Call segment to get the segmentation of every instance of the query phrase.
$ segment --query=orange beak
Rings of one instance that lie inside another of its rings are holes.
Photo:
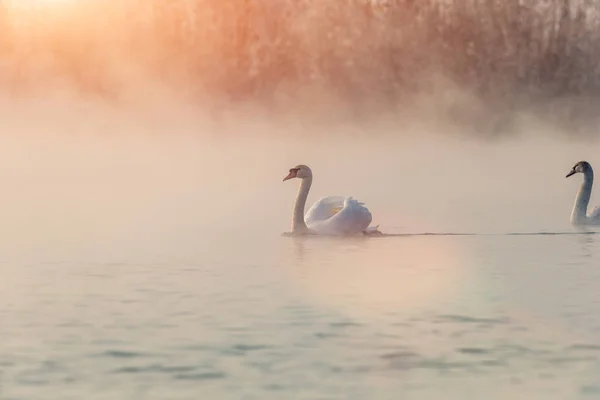
[[[296,177],[298,171],[296,170],[290,170],[289,174],[284,178],[283,177],[283,181],[285,181]]]

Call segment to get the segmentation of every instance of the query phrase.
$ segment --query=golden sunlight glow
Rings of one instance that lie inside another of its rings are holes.
[[[10,24],[21,33],[28,34],[35,32],[38,29],[54,29],[60,27],[70,26],[72,22],[82,21],[82,16],[72,14],[81,11],[80,5],[89,0],[4,0],[4,10],[8,12]]]
[[[372,240],[357,238],[356,242],[332,239],[296,238],[288,245],[294,250],[302,280],[297,276],[290,277],[290,281],[303,293],[317,303],[353,316],[369,317],[372,308],[387,312],[399,312],[422,307],[427,304],[443,301],[444,296],[461,289],[462,277],[467,273],[463,265],[466,259],[461,248],[444,239],[439,240],[419,237],[397,237]],[[402,253],[402,258],[398,259],[398,252]]]
[[[62,5],[68,3],[74,3],[79,0],[5,0],[5,5],[10,8],[15,9],[24,9],[43,6],[43,7],[50,6]]]

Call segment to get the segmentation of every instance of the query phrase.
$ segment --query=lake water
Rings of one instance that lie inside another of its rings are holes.
[[[575,162],[598,153],[588,144],[561,144],[560,139],[516,139],[500,143],[479,143],[457,138],[431,146],[429,139],[404,141],[379,136],[351,138],[341,143],[334,134],[296,143],[293,137],[241,136],[208,139],[191,136],[116,138],[2,139],[4,151],[0,179],[4,184],[0,253],[0,396],[1,400],[34,399],[324,399],[582,399],[600,397],[600,234],[580,232],[569,226],[568,219],[579,178],[563,179]],[[289,168],[301,162],[311,165],[316,176],[309,202],[328,194],[350,194],[366,202],[383,232],[414,235],[350,239],[282,237],[288,227],[297,181],[281,183]],[[467,235],[419,235],[424,232],[459,233]]]

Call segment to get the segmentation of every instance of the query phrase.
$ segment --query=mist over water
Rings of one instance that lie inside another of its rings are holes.
[[[7,239],[15,239],[20,231],[29,240],[47,237],[46,230],[55,231],[54,240],[82,238],[80,234],[127,235],[127,240],[171,234],[187,229],[209,232],[250,232],[258,230],[280,233],[288,229],[298,181],[280,182],[290,167],[300,163],[309,165],[316,175],[308,202],[327,195],[350,195],[366,203],[374,215],[373,222],[389,233],[451,232],[456,233],[502,233],[526,231],[570,231],[568,220],[579,178],[563,178],[575,162],[586,159],[594,165],[595,140],[570,138],[567,132],[558,132],[542,124],[523,124],[511,135],[491,140],[479,136],[476,132],[462,131],[434,120],[381,118],[355,123],[314,124],[274,115],[233,110],[225,117],[215,117],[176,101],[165,101],[152,107],[115,107],[95,101],[39,98],[5,102],[1,119],[3,159],[0,173],[5,184],[3,223]]]
[[[503,236],[515,232],[575,232],[568,221],[579,177],[563,178],[580,158],[594,163],[594,141],[572,138],[541,124],[524,124],[511,136],[488,139],[426,119],[384,118],[348,124],[307,122],[301,119],[231,108],[226,117],[207,114],[165,97],[161,103],[117,107],[92,100],[48,97],[5,101],[0,120],[2,156],[0,178],[4,185],[0,232],[2,261],[2,342],[3,390],[8,398],[194,398],[200,389],[213,398],[392,398],[399,394],[425,399],[494,392],[493,399],[522,392],[523,398],[573,398],[598,389],[596,333],[600,329],[594,271],[600,251],[597,236]],[[430,236],[342,239],[286,238],[298,181],[281,182],[290,167],[300,163],[309,165],[315,173],[309,203],[325,195],[350,195],[365,202],[384,233],[470,233],[484,236]]]
[[[424,68],[417,77],[404,68],[397,87],[388,86],[396,71],[382,45],[412,42],[420,31],[396,43],[366,20],[349,18],[354,47],[334,35],[324,42],[325,5],[290,25],[290,42],[277,42],[257,59],[230,49],[230,37],[201,29],[192,44],[176,36],[165,39],[141,16],[130,30],[107,29],[126,20],[117,8],[93,24],[47,24],[30,30],[13,27],[8,54],[3,61],[3,91],[0,100],[0,180],[3,184],[0,212],[0,397],[4,399],[197,399],[314,399],[478,398],[569,399],[595,397],[600,391],[598,266],[600,238],[592,227],[586,235],[568,223],[580,177],[564,178],[576,161],[600,165],[593,123],[564,121],[559,117],[586,100],[568,93],[546,110],[535,102],[507,110],[441,71]],[[348,195],[366,203],[382,233],[407,235],[376,238],[291,238],[280,235],[290,229],[292,208],[299,182],[281,180],[297,163],[309,165],[315,174],[308,204],[328,195]],[[214,3],[222,18],[215,18],[216,32],[236,30]],[[89,36],[80,41],[67,33],[89,27]],[[51,21],[68,21],[69,14],[48,14]],[[250,36],[248,43],[272,44],[268,39]],[[243,62],[263,61],[253,69]],[[596,188],[591,205],[600,204]],[[410,95],[400,89],[412,83]]]

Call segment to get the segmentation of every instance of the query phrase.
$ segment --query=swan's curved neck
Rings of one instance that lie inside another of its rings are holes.
[[[312,177],[310,176],[302,179],[302,182],[294,205],[293,216],[291,231],[294,232],[308,232],[308,228],[305,222],[304,217],[304,212],[307,199],[308,195],[312,182]]]
[[[581,223],[587,219],[587,208],[590,201],[594,176],[593,170],[589,167],[584,174],[584,179],[581,185],[577,194],[571,217],[571,223]]]

